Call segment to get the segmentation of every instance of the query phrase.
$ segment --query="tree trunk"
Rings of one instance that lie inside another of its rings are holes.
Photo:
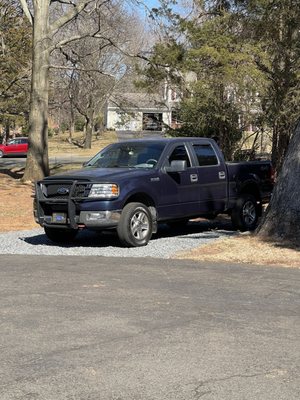
[[[280,121],[276,121],[273,128],[272,149],[272,163],[275,170],[279,172],[282,166],[284,161],[285,155],[287,151],[291,135],[290,132],[290,128],[289,124]]]
[[[72,143],[73,136],[75,131],[75,119],[74,110],[72,102],[71,103],[70,113],[69,134],[69,142]]]
[[[8,120],[6,121],[5,122],[5,132],[4,139],[6,145],[8,141],[10,136],[10,121]]]
[[[93,126],[93,119],[89,118],[87,118],[86,125],[85,139],[84,148],[87,149],[91,149],[92,142]]]
[[[261,224],[258,229],[258,236],[274,239],[282,239],[299,244],[300,238],[300,156],[300,120],[294,134],[290,142],[286,156],[276,185],[274,189],[272,198],[266,214]]]
[[[89,149],[91,149],[92,143],[92,137],[94,130],[94,106],[92,98],[90,96],[88,109],[87,111],[87,115],[85,116],[86,120],[86,126],[85,141],[84,148]]]
[[[49,174],[48,145],[48,112],[49,60],[49,43],[50,39],[48,36],[49,14],[49,1],[34,0],[35,12],[33,30],[33,44],[32,67],[31,96],[29,122],[29,147],[23,181],[32,181],[40,179]]]

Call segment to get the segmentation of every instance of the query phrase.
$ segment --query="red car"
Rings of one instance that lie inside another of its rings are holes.
[[[6,145],[2,144],[0,144],[0,158],[4,156],[18,156],[16,155],[22,156],[26,156],[28,151],[28,138],[22,137],[21,137],[9,140],[7,144]]]

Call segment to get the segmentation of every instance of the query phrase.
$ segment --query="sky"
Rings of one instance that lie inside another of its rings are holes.
[[[159,7],[159,5],[160,5],[158,0],[143,0],[143,2],[147,8],[151,10],[152,8]],[[143,14],[144,12],[143,7],[141,4],[140,9]]]
[[[159,1],[157,0],[146,0],[144,1],[146,5],[150,8],[157,7],[159,5]]]
[[[184,9],[182,5],[183,4],[188,5],[186,4],[190,4],[193,2],[186,0],[177,0],[178,5],[173,6],[174,9],[178,12],[182,11],[182,13],[186,14],[186,7],[184,12]],[[153,8],[157,8],[161,5],[160,4],[159,0],[141,0],[147,7],[149,9]],[[141,8],[142,10],[142,7]]]
[[[148,8],[157,7],[159,6],[159,0],[140,0],[140,2],[145,4]]]

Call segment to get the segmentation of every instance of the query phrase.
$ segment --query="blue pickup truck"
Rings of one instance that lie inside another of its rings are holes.
[[[273,175],[271,163],[267,161],[260,161],[237,163],[226,163],[223,155],[215,141],[211,139],[191,137],[193,138],[176,138],[129,140],[109,145],[97,154],[81,169],[50,177],[36,183],[35,190],[34,212],[36,221],[43,227],[48,238],[55,242],[72,241],[80,229],[106,230],[116,228],[120,241],[124,246],[133,247],[146,245],[157,230],[158,223],[183,224],[192,218],[201,217],[211,218],[221,213],[231,215],[233,226],[242,231],[254,229],[262,212],[262,204],[269,201],[273,185]]]

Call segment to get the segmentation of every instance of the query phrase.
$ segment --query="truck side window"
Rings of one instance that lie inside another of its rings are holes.
[[[187,152],[186,147],[183,145],[178,145],[173,151],[169,157],[169,163],[174,160],[185,160],[187,163],[187,167],[190,167],[191,165],[188,153]]]
[[[198,160],[199,166],[207,166],[218,165],[218,159],[216,155],[214,150],[210,144],[205,145],[195,144],[194,143],[193,147],[196,154]]]

